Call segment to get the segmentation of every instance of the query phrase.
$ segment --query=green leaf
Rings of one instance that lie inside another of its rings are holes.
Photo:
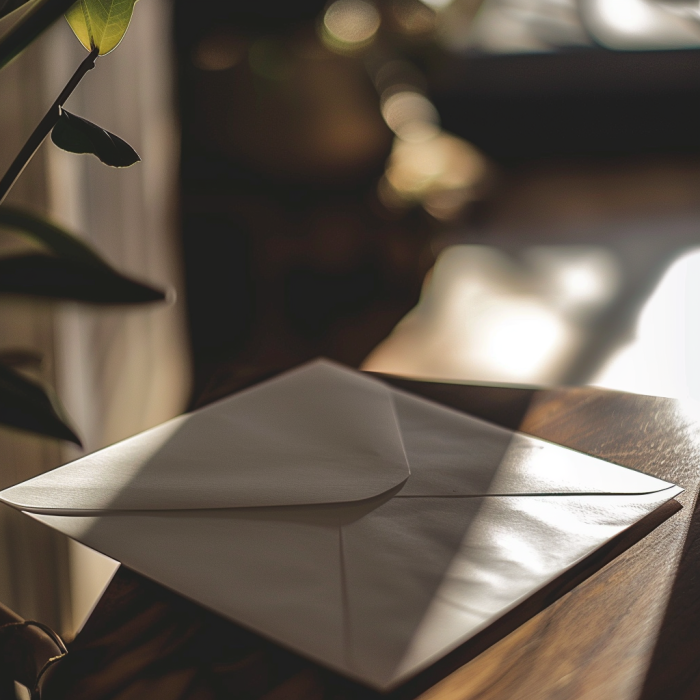
[[[0,293],[74,300],[99,304],[130,304],[162,301],[167,297],[164,292],[126,277],[106,266],[100,267],[70,259],[66,259],[40,254],[28,254],[0,258]]]
[[[128,28],[136,0],[79,0],[66,12],[66,18],[77,37],[88,51],[98,47],[100,56],[110,52],[120,43]]]
[[[1,206],[0,211],[0,228],[8,228],[45,246],[56,255],[63,258],[101,267],[107,267],[112,271],[111,267],[105,262],[86,244],[78,238],[48,221],[28,212],[10,206]]]
[[[52,130],[51,137],[55,145],[64,150],[72,153],[85,154],[89,153],[96,156],[107,165],[115,167],[128,167],[140,161],[139,156],[129,144],[117,136],[82,118],[72,114],[62,108],[60,118]]]
[[[79,438],[69,424],[62,409],[50,389],[46,388],[4,365],[0,365],[0,423],[46,436],[67,440],[81,445]]]
[[[75,0],[31,0],[0,20],[0,69],[8,63],[22,51],[56,20],[69,9]]]

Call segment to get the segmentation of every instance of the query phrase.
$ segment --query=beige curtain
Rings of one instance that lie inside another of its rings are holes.
[[[178,301],[142,307],[93,308],[75,304],[58,304],[54,310],[31,311],[43,333],[40,343],[63,401],[78,428],[89,452],[164,421],[183,409],[189,390],[189,362],[184,323],[184,305],[173,203],[177,166],[177,142],[171,85],[170,24],[168,0],[151,0],[136,5],[133,22],[122,44],[112,54],[101,58],[66,105],[67,109],[93,121],[128,140],[140,154],[143,162],[124,170],[107,168],[92,157],[66,154],[49,144],[44,145],[34,185],[53,218],[81,235],[123,273],[172,290]],[[16,77],[13,84],[20,99],[31,103],[36,115],[49,104],[86,53],[62,20],[45,35],[32,53],[11,67],[11,71],[32,70],[35,82]],[[63,629],[76,629],[110,576],[112,563],[75,544],[47,544],[55,554],[49,579],[63,594],[60,622]],[[79,454],[64,446],[62,455],[47,441],[41,441],[43,460],[27,452],[27,467],[9,481],[19,481],[27,471],[42,471]],[[18,129],[38,119],[11,109],[6,119]],[[20,585],[26,590],[36,588],[35,599],[46,595],[37,581],[27,579]],[[0,588],[0,597],[14,607],[20,608],[17,597]],[[42,611],[42,619],[57,625],[59,618]],[[12,436],[34,446],[37,440]],[[59,573],[71,586],[56,582]],[[16,543],[15,533],[4,538]],[[55,601],[46,607],[58,610]]]
[[[4,506],[0,510],[0,600],[27,618],[41,620],[60,630],[70,625],[70,604],[67,544],[65,540],[26,517]],[[30,48],[22,57],[0,72],[0,169],[4,171],[41,116],[46,104],[43,88],[43,48],[37,45]],[[40,352],[44,359],[36,374],[46,382],[55,383],[56,378],[53,312],[51,305],[23,300],[0,298],[0,349],[28,348]],[[56,441],[39,439],[24,433],[0,427],[0,487],[4,488],[61,464],[61,447]],[[47,203],[46,152],[41,151],[27,169],[11,193],[9,202],[40,212],[45,210]],[[5,255],[17,248],[17,239],[5,233],[0,233],[0,248]]]

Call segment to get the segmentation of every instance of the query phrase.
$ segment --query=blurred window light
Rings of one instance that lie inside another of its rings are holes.
[[[244,56],[246,48],[244,40],[230,29],[218,29],[209,33],[196,44],[192,52],[192,60],[195,66],[201,70],[208,71],[221,71],[231,69],[240,63]]]
[[[556,382],[580,343],[582,335],[578,326],[541,293],[541,282],[534,274],[495,248],[477,245],[456,245],[444,250],[438,258],[417,305],[397,326],[392,333],[365,361],[364,368],[416,377],[544,384]]]
[[[519,381],[531,381],[531,377],[541,376],[552,361],[551,349],[560,347],[565,342],[568,329],[564,319],[540,300],[519,296],[505,294],[486,305],[479,319],[479,339],[467,353],[488,372]]]
[[[389,96],[382,96],[382,114],[387,124],[397,136],[407,141],[417,142],[424,141],[433,137],[439,132],[439,116],[437,110],[427,97],[410,89],[398,92],[389,91]]]
[[[419,303],[397,326],[389,337],[366,360],[365,367],[372,370],[434,378],[534,384],[556,383],[564,374],[586,338],[593,314],[602,312],[615,298],[621,282],[621,270],[618,262],[606,249],[593,246],[552,245],[526,248],[516,258],[488,245],[453,245],[441,253],[426,281]],[[700,316],[698,312],[698,343],[700,347]],[[700,273],[697,299],[700,307]]]
[[[421,0],[425,5],[434,10],[438,11],[443,10],[453,3],[455,0]]]
[[[375,5],[367,0],[336,0],[326,10],[323,19],[323,25],[322,38],[328,47],[340,50],[352,50],[366,46],[373,40],[381,24],[381,16]]]
[[[654,25],[654,13],[651,7],[643,0],[616,0],[612,2],[598,2],[597,6],[600,18],[613,29],[631,33],[649,31]]]
[[[642,50],[691,48],[700,46],[700,8],[697,2],[672,0],[484,0],[476,15],[471,10],[463,12],[464,20],[460,22],[461,3],[456,2],[440,15],[439,35],[446,48],[455,51],[482,51],[488,53],[528,53],[549,52],[566,47],[602,45],[614,50]]]
[[[697,8],[685,13],[679,3],[660,2],[659,0],[580,0],[580,13],[586,27],[599,43],[609,48],[619,50],[641,50],[693,48],[700,46],[700,24],[693,20]]]
[[[639,316],[634,339],[615,353],[590,382],[595,385],[618,390],[676,398],[692,398],[700,401],[700,249],[696,248],[686,253],[671,265],[645,304]]]
[[[589,46],[593,43],[580,18],[576,0],[485,0],[473,20],[467,24],[456,21],[449,12],[442,16],[444,21],[439,31],[443,42],[449,49],[456,51],[474,50],[489,53],[533,53],[554,51],[560,48],[572,46]]]
[[[618,261],[610,250],[595,246],[560,246],[535,246],[528,249],[523,253],[523,260],[541,282],[541,290],[544,296],[549,299],[552,305],[573,317],[584,320],[614,298],[620,287],[622,274]]]

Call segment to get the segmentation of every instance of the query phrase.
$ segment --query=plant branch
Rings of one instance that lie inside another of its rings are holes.
[[[62,106],[77,86],[86,73],[94,67],[98,53],[98,49],[94,48],[78,68],[22,148],[0,182],[0,205],[14,184],[45,139],[59,120]]]

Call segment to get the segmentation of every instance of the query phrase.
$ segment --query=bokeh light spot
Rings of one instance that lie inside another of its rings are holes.
[[[443,132],[427,141],[412,142],[396,138],[384,177],[380,182],[377,194],[381,202],[389,209],[419,203],[433,216],[441,220],[454,219],[466,205],[480,196],[488,175],[488,166],[484,157],[469,143],[455,136]]]
[[[245,42],[230,29],[219,29],[209,33],[196,44],[192,53],[192,60],[195,66],[201,70],[208,71],[221,71],[233,68],[241,61],[245,53]]]
[[[378,30],[381,22],[381,16],[374,4],[365,0],[337,0],[329,6],[324,15],[323,22],[323,36],[325,43],[332,48],[350,50],[364,46],[371,42]]]
[[[382,101],[382,114],[387,124],[397,136],[407,141],[416,142],[427,140],[439,134],[439,115],[433,104],[423,95],[414,91],[407,90],[391,94]]]

